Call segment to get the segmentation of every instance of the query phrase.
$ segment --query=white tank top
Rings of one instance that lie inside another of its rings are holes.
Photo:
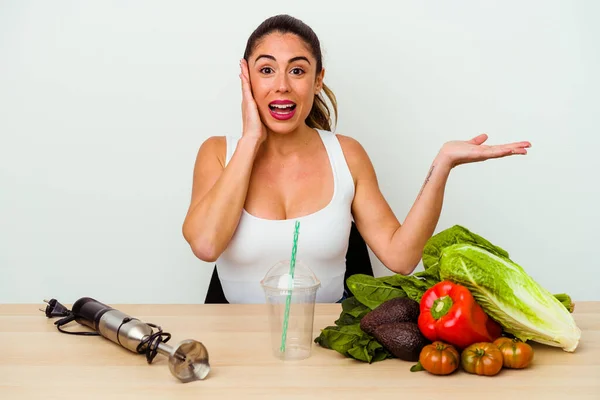
[[[334,303],[342,298],[344,290],[344,276],[346,268],[346,256],[352,220],[351,207],[354,196],[354,182],[337,137],[332,132],[318,130],[320,136],[329,157],[333,176],[334,188],[333,195],[329,204],[317,212],[297,218],[284,220],[272,220],[255,217],[243,209],[239,223],[227,248],[216,261],[217,269],[225,296],[230,303],[265,303],[265,296],[260,282],[270,268],[279,261],[291,259],[295,222],[300,221],[296,260],[305,263],[315,274],[322,284],[317,293],[316,302]],[[239,137],[227,137],[226,166],[234,153]]]

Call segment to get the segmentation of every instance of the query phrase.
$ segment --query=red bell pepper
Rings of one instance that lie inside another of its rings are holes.
[[[464,286],[447,281],[442,281],[433,286],[424,293],[420,302],[420,314],[418,320],[418,325],[423,335],[430,341],[441,341],[463,349],[474,343],[481,342],[491,342],[501,336],[502,328],[497,322],[490,318],[476,301],[470,291]]]

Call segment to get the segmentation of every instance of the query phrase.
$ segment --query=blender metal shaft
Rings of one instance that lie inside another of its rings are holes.
[[[164,342],[159,342],[157,348],[157,352],[163,355],[169,357],[169,366],[171,373],[183,382],[188,382],[199,379],[204,379],[210,370],[208,359],[208,353],[202,343],[189,339],[182,341],[175,349]],[[136,353],[139,345],[145,338],[153,334],[153,329],[147,324],[137,319],[133,319],[120,311],[112,309],[103,314],[99,320],[98,329],[99,333],[106,338]]]

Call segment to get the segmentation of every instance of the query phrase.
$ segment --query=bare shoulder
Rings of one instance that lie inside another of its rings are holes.
[[[358,179],[374,173],[371,161],[366,151],[359,141],[351,137],[340,134],[336,134],[341,146],[345,158],[355,181]]]
[[[223,167],[225,166],[226,152],[226,147],[227,145],[225,136],[211,136],[204,141],[200,147],[198,151],[197,159],[197,163],[213,162],[217,159]]]

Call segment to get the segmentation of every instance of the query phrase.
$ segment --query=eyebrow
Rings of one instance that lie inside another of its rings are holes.
[[[292,63],[296,61],[304,60],[305,61],[310,65],[310,62],[307,57],[303,56],[298,56],[291,58],[288,62],[288,63]],[[274,56],[265,54],[260,54],[262,55],[257,56],[255,60],[255,64],[259,59],[263,58],[272,59],[270,60],[276,61],[276,59]]]

